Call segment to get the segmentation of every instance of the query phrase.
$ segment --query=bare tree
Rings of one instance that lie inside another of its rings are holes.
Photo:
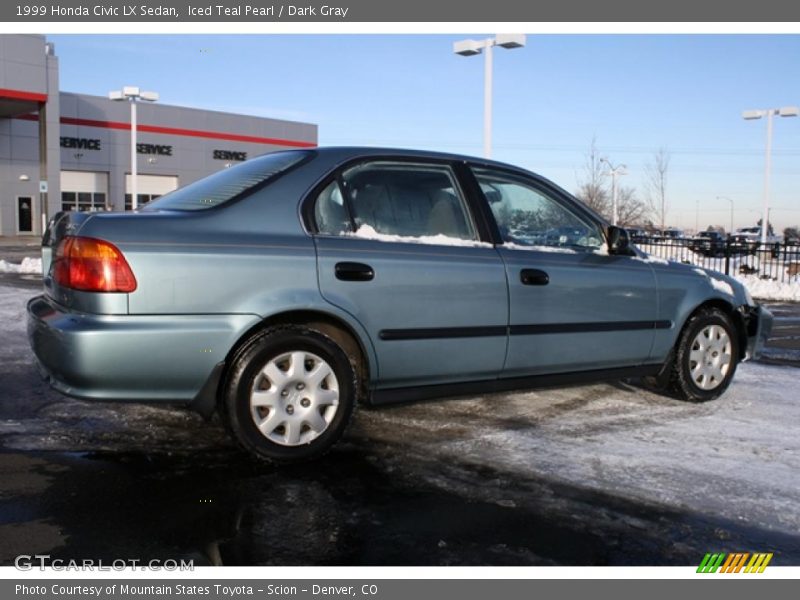
[[[620,226],[626,227],[631,226],[640,226],[646,217],[648,212],[646,204],[638,197],[634,188],[621,186],[617,191],[618,221]]]
[[[609,195],[605,188],[605,174],[603,170],[603,166],[600,161],[601,157],[597,147],[596,137],[593,137],[590,144],[589,150],[585,158],[583,179],[578,181],[578,189],[575,193],[576,197],[589,207],[600,214],[607,215],[609,211]]]
[[[663,147],[657,150],[653,155],[652,162],[646,165],[645,170],[647,195],[647,199],[650,210],[658,216],[658,221],[662,230],[666,227],[666,216],[668,208],[666,195],[668,170],[671,158],[669,152]]]

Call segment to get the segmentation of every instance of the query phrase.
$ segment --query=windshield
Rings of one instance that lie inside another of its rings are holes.
[[[220,171],[167,194],[149,204],[142,210],[173,210],[192,211],[209,209],[223,204],[257,186],[275,178],[308,156],[310,152],[294,150],[277,152],[264,155]]]

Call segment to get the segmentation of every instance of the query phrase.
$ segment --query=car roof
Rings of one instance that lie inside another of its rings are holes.
[[[426,150],[390,147],[348,146],[320,146],[310,151],[344,160],[363,157],[416,157],[422,159],[428,158],[451,161],[461,161],[498,167],[520,171],[531,172],[526,169],[515,165],[485,158],[467,155]]]

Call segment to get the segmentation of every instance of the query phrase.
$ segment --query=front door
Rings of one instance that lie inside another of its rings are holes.
[[[367,330],[376,353],[382,388],[496,378],[501,372],[506,351],[508,312],[507,287],[503,262],[490,243],[481,242],[453,170],[447,163],[408,162],[392,160],[361,163],[345,170],[317,196],[314,214],[320,291],[327,301],[349,312]]]
[[[473,171],[491,207],[503,241],[498,250],[506,266],[510,297],[509,350],[503,376],[508,377],[633,366],[647,362],[657,326],[657,294],[654,274],[650,265],[635,257],[608,255],[601,226],[558,192],[531,178],[503,171],[476,167]]]

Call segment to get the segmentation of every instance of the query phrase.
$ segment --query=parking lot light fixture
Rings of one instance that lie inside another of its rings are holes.
[[[160,98],[158,93],[150,91],[141,91],[139,87],[133,86],[124,86],[122,90],[110,91],[108,95],[109,99],[116,101],[126,101],[130,103],[131,113],[130,119],[131,137],[131,210],[136,210],[138,206],[137,137],[137,111],[136,106],[138,101],[155,102]]]
[[[777,115],[783,117],[795,117],[800,115],[800,108],[792,106],[778,108],[746,110],[741,114],[744,120],[757,120],[763,117],[767,117],[766,151],[765,149],[765,169],[763,199],[763,211],[761,233],[761,244],[765,245],[767,241],[768,226],[769,218],[769,203],[771,159],[772,132],[773,128],[772,121],[772,116]]]
[[[485,58],[484,67],[484,157],[491,158],[492,136],[492,100],[493,72],[492,64],[493,56],[493,47],[497,46],[507,49],[511,49],[525,47],[527,37],[523,34],[499,34],[492,38],[481,40],[468,39],[455,42],[453,46],[454,53],[464,56],[473,56],[483,53]]]
[[[612,224],[616,226],[618,223],[618,194],[616,178],[619,176],[627,174],[626,167],[624,164],[613,166],[607,158],[601,158],[600,162],[606,164],[609,168],[608,175],[610,175],[612,179]]]

